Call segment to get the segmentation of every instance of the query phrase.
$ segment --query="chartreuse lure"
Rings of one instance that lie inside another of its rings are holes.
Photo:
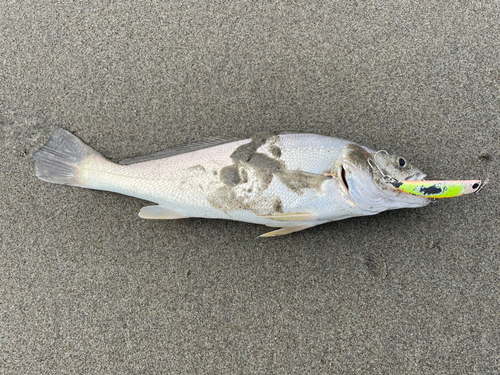
[[[488,180],[483,181],[479,180],[451,180],[447,181],[431,180],[427,181],[423,180],[404,180],[402,181],[391,181],[391,184],[399,190],[412,195],[430,198],[450,198],[478,192],[488,183]]]

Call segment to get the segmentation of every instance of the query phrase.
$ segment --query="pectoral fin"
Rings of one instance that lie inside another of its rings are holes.
[[[159,205],[155,205],[153,206],[145,206],[140,210],[139,215],[141,218],[150,219],[181,219],[186,217],[181,215],[176,212]]]
[[[285,214],[265,215],[259,215],[260,218],[265,218],[280,221],[304,221],[309,220],[315,217],[315,216],[309,213],[283,213]]]
[[[311,227],[313,226],[307,225],[304,225],[300,226],[294,226],[286,227],[266,233],[258,237],[271,237],[284,235],[303,230]]]

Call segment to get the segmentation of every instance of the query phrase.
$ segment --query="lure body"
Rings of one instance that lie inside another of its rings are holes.
[[[453,181],[451,180],[435,181],[408,180],[404,181],[397,181],[392,183],[397,189],[406,193],[427,198],[450,198],[468,194],[475,193],[482,189],[488,181],[487,179],[484,183],[479,180],[457,180]]]

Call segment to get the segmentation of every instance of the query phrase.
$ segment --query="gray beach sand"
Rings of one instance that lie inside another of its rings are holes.
[[[101,2],[60,1],[0,2],[0,374],[341,374],[500,373],[500,202],[499,195],[500,137],[500,7],[498,2],[275,2]],[[114,161],[213,136],[244,138],[261,131],[309,132],[352,140],[370,147],[403,155],[434,179],[491,179],[481,194],[437,202],[423,209],[395,211],[332,223],[280,238],[257,238],[270,228],[237,222],[193,219],[166,222],[142,220],[136,214],[147,202],[115,194],[44,183],[35,177],[32,157],[58,126],[69,130]]]

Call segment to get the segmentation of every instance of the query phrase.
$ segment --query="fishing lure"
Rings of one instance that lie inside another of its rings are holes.
[[[408,180],[398,181],[396,180],[390,183],[399,190],[409,194],[429,198],[450,198],[478,192],[487,184],[489,180],[482,181],[480,180],[428,180],[429,181]]]
[[[400,181],[384,172],[378,164],[377,157],[380,153],[384,153],[388,156],[390,156],[386,150],[379,150],[374,155],[373,159],[368,159],[369,164],[373,170],[377,169],[382,175],[382,179],[387,183],[391,184],[400,191],[416,196],[428,198],[451,198],[463,195],[480,192],[489,181],[488,179],[483,182],[479,180],[404,180]]]

